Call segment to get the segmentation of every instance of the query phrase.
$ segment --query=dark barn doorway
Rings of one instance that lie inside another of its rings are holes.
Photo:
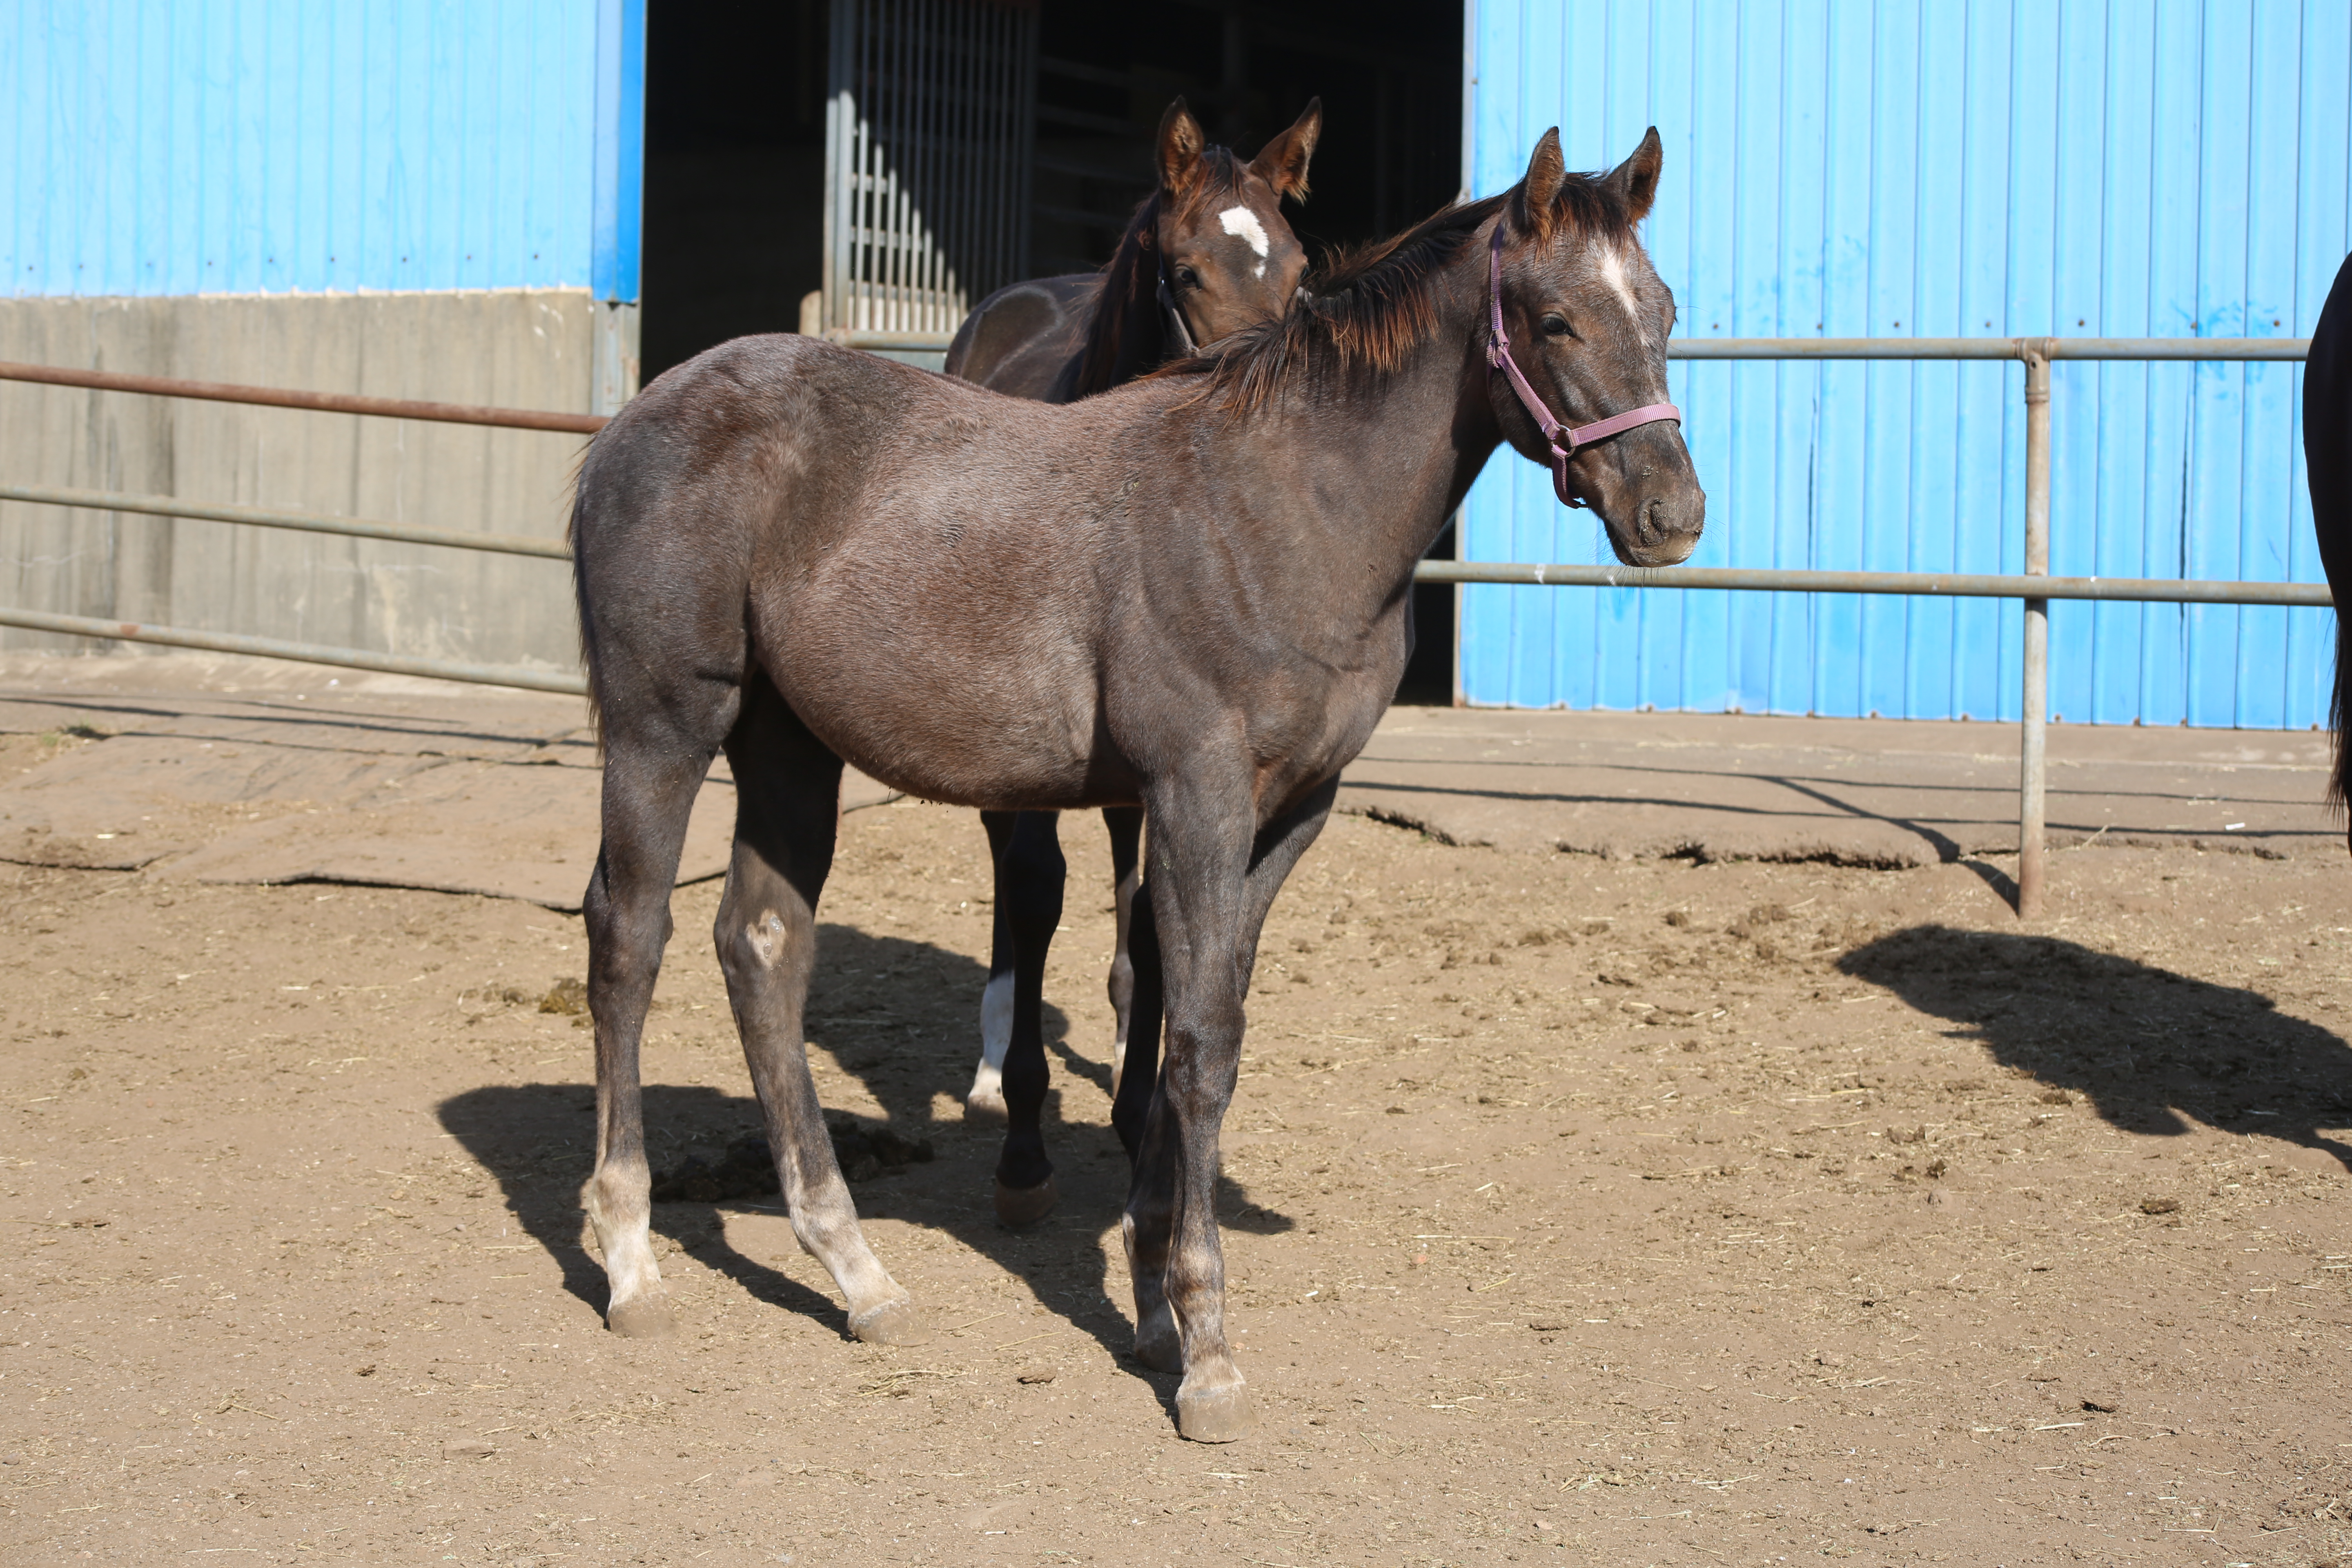
[[[1327,112],[1308,202],[1291,215],[1312,251],[1391,234],[1454,198],[1460,190],[1463,16],[1461,0],[1283,0],[1270,4],[1165,3],[1156,6],[1111,6],[1096,0],[1014,0],[1036,22],[1026,268],[1033,276],[1090,269],[1105,263],[1128,216],[1150,186],[1150,140],[1169,99],[1182,94],[1215,138],[1250,153],[1319,94]],[[822,285],[829,51],[835,15],[895,16],[920,0],[648,0],[642,354],[646,379],[733,335],[798,329],[803,298]],[[1415,589],[1418,647],[1398,700],[1448,704],[1454,694],[1454,589]],[[1452,556],[1451,531],[1432,554]]]

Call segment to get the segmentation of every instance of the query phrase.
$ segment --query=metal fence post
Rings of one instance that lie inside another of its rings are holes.
[[[2046,868],[2045,812],[2048,626],[2048,598],[2024,599],[2021,763],[2020,858],[2017,909],[2021,921],[2038,918],[2042,910]],[[2048,340],[2027,340],[2024,345],[2026,423],[2025,575],[2048,576],[2050,567],[2049,521],[2051,495],[2051,364]]]

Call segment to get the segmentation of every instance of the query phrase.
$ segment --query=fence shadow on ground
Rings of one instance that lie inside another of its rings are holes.
[[[1849,952],[1837,964],[1842,973],[1890,989],[1913,1007],[1960,1026],[1952,1035],[1981,1041],[2000,1063],[2084,1097],[2108,1123],[2134,1132],[2168,1136],[2189,1131],[2185,1117],[2233,1132],[2258,1132],[2327,1152],[2352,1171],[2352,1146],[2338,1133],[2352,1125],[2352,1047],[2331,1031],[2278,1012],[2273,1000],[2258,992],[2209,983],[2056,938],[1969,931],[1931,925],[1898,931]]]
[[[826,924],[809,1003],[810,1052],[860,1079],[882,1109],[881,1123],[908,1140],[930,1140],[938,1158],[852,1184],[860,1216],[890,1218],[947,1233],[1025,1283],[1041,1303],[1117,1354],[1129,1349],[1128,1279],[1106,1258],[1096,1238],[1117,1220],[1128,1192],[1129,1163],[1108,1126],[1063,1121],[1058,1087],[1047,1097],[1045,1130],[1061,1201],[1054,1215],[1029,1232],[1011,1232],[995,1220],[992,1189],[1003,1125],[934,1115],[935,1096],[947,1095],[959,1108],[976,1060],[975,1031],[949,1023],[976,1016],[985,970],[968,957],[926,943]],[[580,1084],[492,1084],[454,1095],[437,1108],[443,1126],[499,1179],[515,1221],[561,1265],[565,1289],[600,1313],[606,1297],[603,1268],[585,1248],[578,1190],[592,1167],[595,1133],[593,1089]],[[845,1313],[833,1298],[730,1245],[712,1203],[656,1204],[652,1228],[756,1300],[846,1329]],[[742,1090],[648,1083],[643,1093],[649,1158],[657,1173],[694,1151],[716,1151],[762,1126],[746,1079]],[[1110,1068],[1071,1047],[1068,1017],[1049,1002],[1044,1013],[1049,1060],[1057,1077],[1073,1072],[1108,1091]],[[1218,1209],[1228,1226],[1264,1234],[1290,1230],[1295,1221],[1257,1203],[1231,1178],[1221,1178]],[[877,1248],[939,1328],[945,1303],[926,1297],[918,1268]],[[779,1196],[749,1201],[781,1215]]]

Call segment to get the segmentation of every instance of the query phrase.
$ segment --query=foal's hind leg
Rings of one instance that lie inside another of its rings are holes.
[[[649,1173],[644,1148],[639,1061],[640,1035],[671,927],[669,900],[691,809],[714,751],[675,731],[660,713],[615,723],[610,709],[602,795],[603,838],[583,907],[590,948],[588,991],[595,1034],[598,1104],[597,1164],[581,1196],[603,1255],[611,1289],[605,1321],[614,1331],[631,1336],[666,1335],[673,1322],[649,1239]]]
[[[1108,994],[1116,1019],[1111,1093],[1116,1101],[1124,1074],[1132,1018],[1136,970],[1130,949],[1135,895],[1139,882],[1139,844],[1145,815],[1139,806],[1104,807],[1103,819],[1109,837],[1114,875],[1114,905],[1116,923],[1116,946],[1108,980]]]
[[[794,1232],[803,1248],[824,1264],[844,1294],[851,1333],[867,1342],[911,1345],[928,1337],[907,1293],[887,1272],[865,1239],[830,1142],[807,1064],[803,1031],[804,1003],[815,950],[814,910],[835,853],[841,761],[812,736],[763,678],[746,693],[743,714],[726,743],[739,796],[733,856],[713,935]]]
[[[989,840],[994,888],[991,963],[981,1007],[982,1058],[965,1099],[966,1119],[1003,1119],[1007,1113],[1001,1076],[1012,1037],[1014,997],[1014,945],[1006,908],[1004,858],[1018,814],[1006,811],[982,811],[981,817]]]

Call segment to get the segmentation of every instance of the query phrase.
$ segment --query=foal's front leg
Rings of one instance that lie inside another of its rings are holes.
[[[1262,924],[1283,881],[1328,820],[1337,779],[1321,785],[1285,816],[1249,837],[1246,814],[1234,821],[1233,803],[1172,791],[1152,802],[1147,895],[1164,998],[1166,1043],[1123,1226],[1138,1295],[1138,1355],[1151,1363],[1160,1309],[1180,1351],[1184,1376],[1177,1395],[1180,1432],[1194,1441],[1229,1441],[1247,1434],[1255,1420],[1246,1384],[1233,1359],[1224,1334],[1223,1252],[1214,1207],[1222,1123],[1235,1087],[1244,1023],[1244,1001]]]

